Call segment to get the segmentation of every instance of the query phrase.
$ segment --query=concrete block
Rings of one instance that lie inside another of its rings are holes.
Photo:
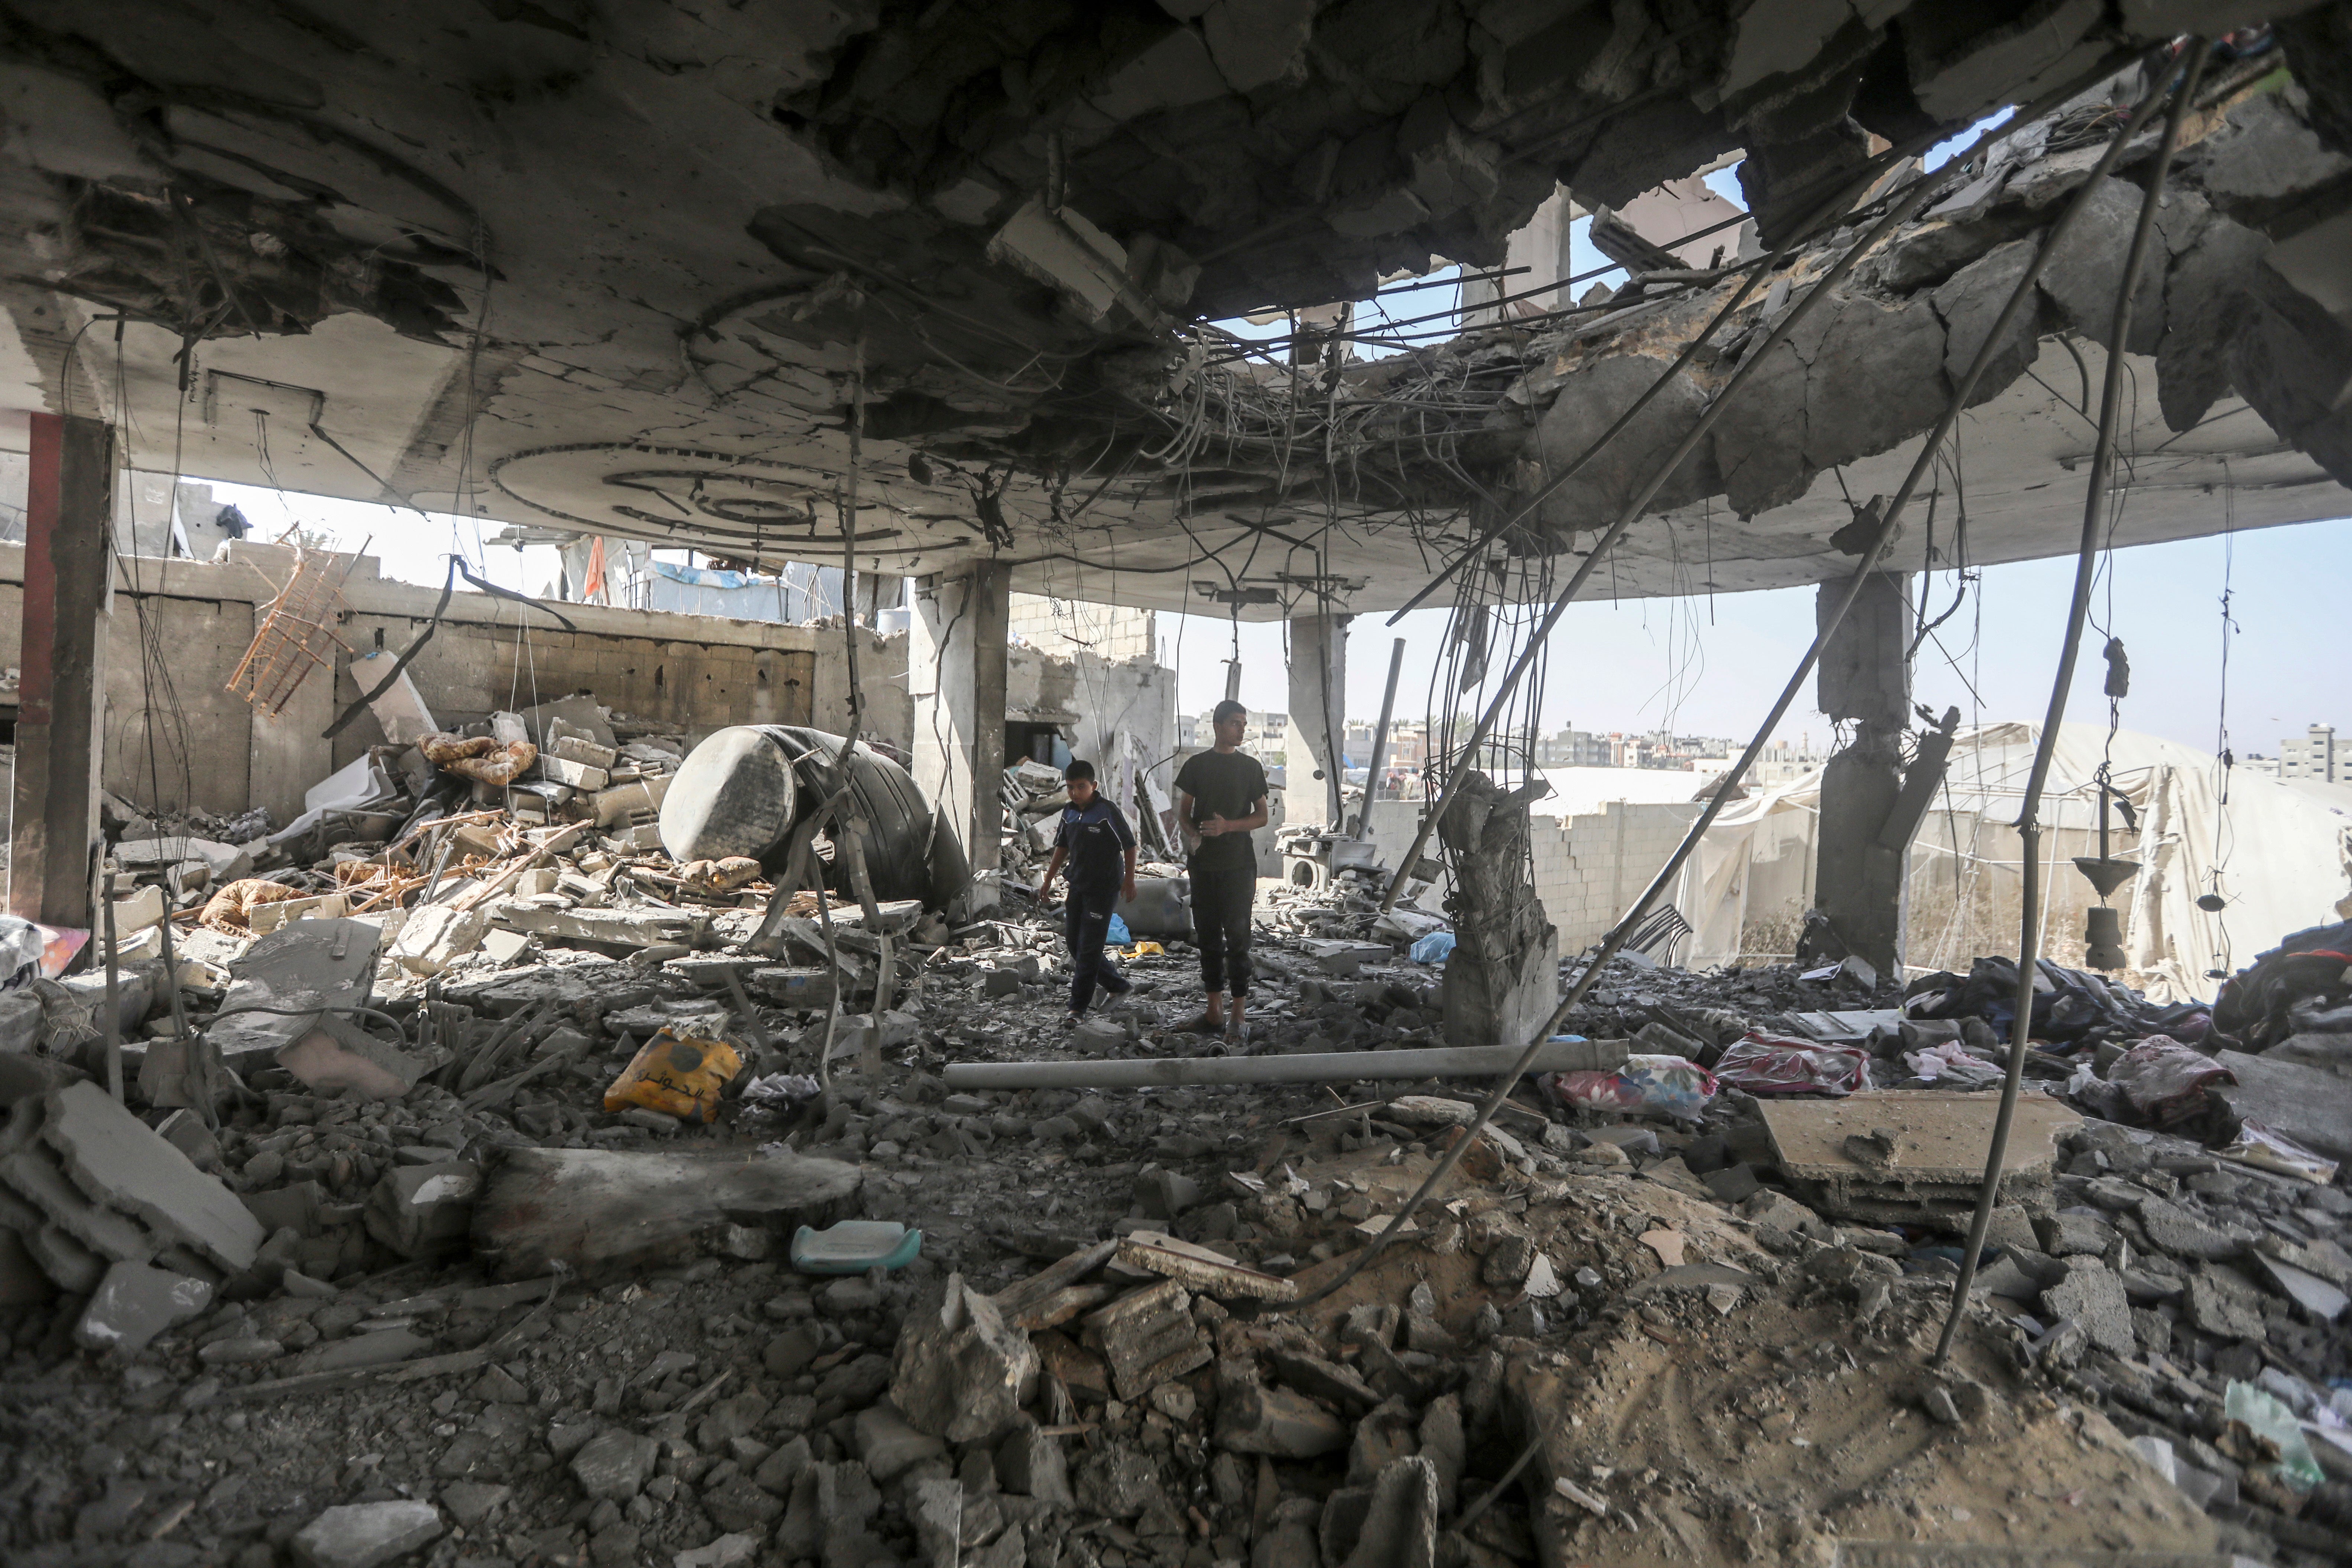
[[[137,889],[127,896],[115,900],[113,912],[114,928],[119,941],[160,924],[166,910],[163,889],[158,885],[148,885]]]
[[[604,791],[609,781],[608,770],[558,756],[550,756],[542,753],[539,761],[540,776],[550,782],[588,791]]]
[[[211,1302],[214,1289],[209,1281],[139,1263],[116,1262],[109,1269],[76,1326],[75,1338],[83,1347],[131,1355],[140,1352],[159,1334],[203,1311]]]
[[[488,927],[488,913],[478,910],[459,910],[446,904],[437,904],[413,910],[389,954],[404,970],[428,976],[440,973],[454,960],[477,949]]]
[[[51,1162],[44,1149],[23,1149],[0,1159],[0,1184],[37,1208],[46,1223],[58,1226],[92,1252],[110,1261],[147,1261],[160,1249],[160,1244],[135,1222],[84,1195]]]
[[[348,913],[350,901],[348,894],[331,893],[256,906],[248,914],[248,922],[256,935],[267,934],[298,920],[339,918]]]
[[[380,1568],[438,1539],[444,1528],[437,1510],[429,1503],[409,1500],[343,1505],[325,1510],[297,1533],[289,1544],[299,1568]]]
[[[25,1247],[41,1269],[63,1292],[88,1296],[97,1289],[109,1265],[107,1260],[86,1247],[55,1225],[43,1225],[36,1230],[22,1232]]]
[[[138,1218],[162,1239],[186,1246],[220,1268],[239,1271],[251,1263],[264,1237],[258,1224],[221,1182],[198,1170],[182,1152],[128,1112],[94,1084],[84,1083],[54,1093],[45,1100],[41,1138],[60,1154],[67,1173],[85,1194]]]

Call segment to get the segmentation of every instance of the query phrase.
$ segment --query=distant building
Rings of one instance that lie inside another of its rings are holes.
[[[1286,754],[1288,719],[1287,713],[1252,710],[1248,712],[1244,737],[1240,747],[1271,767],[1282,763]],[[1191,745],[1204,750],[1214,746],[1215,740],[1213,712],[1206,712],[1189,718],[1180,716],[1177,726],[1180,739],[1189,738]]]
[[[2352,782],[2352,740],[2337,741],[2334,727],[2315,724],[2308,727],[2305,739],[2282,741],[2277,773],[2282,779],[2313,779],[2329,783]]]
[[[1548,766],[1601,767],[1613,765],[1609,737],[1572,728],[1564,728],[1556,733],[1540,737],[1537,742],[1536,760],[1538,764]]]
[[[2280,776],[2281,763],[2278,759],[2264,756],[2259,753],[2251,753],[2233,758],[2233,768],[2250,773],[2275,778]]]

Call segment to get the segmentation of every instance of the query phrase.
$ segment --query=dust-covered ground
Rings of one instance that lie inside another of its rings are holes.
[[[660,966],[568,955],[452,974],[443,1000],[510,1016],[543,996],[598,1052],[483,1110],[429,1083],[388,1107],[324,1100],[283,1084],[237,1112],[219,1140],[229,1183],[249,1195],[317,1183],[307,1235],[276,1237],[281,1278],[224,1283],[226,1300],[128,1359],[76,1347],[74,1298],[9,1310],[0,1411],[0,1556],[11,1564],[372,1563],[363,1545],[314,1521],[341,1504],[429,1503],[432,1531],[408,1554],[428,1563],[935,1564],[939,1568],[1372,1568],[1827,1561],[1840,1543],[1936,1542],[2327,1558],[2200,1512],[2097,1413],[2095,1361],[2055,1373],[2022,1352],[2011,1301],[1980,1300],[1948,1367],[1927,1366],[1950,1275],[1893,1233],[1837,1226],[1769,1188],[1738,1206],[1711,1199],[1677,1157],[1693,1134],[1548,1108],[1529,1088],[1417,1227],[1337,1295],[1306,1309],[1180,1289],[1153,1329],[1157,1377],[1091,1315],[1157,1282],[1119,1260],[1078,1280],[1084,1310],[1024,1336],[1038,1362],[1012,1426],[948,1442],[892,1406],[892,1359],[955,1279],[996,1293],[1097,1238],[1163,1230],[1311,1290],[1334,1276],[1427,1171],[1447,1135],[1441,1112],[1389,1103],[1399,1094],[1465,1097],[1465,1083],[959,1094],[939,1077],[946,1061],[1201,1053],[1207,1042],[1166,1026],[1197,1005],[1186,955],[1142,960],[1118,1041],[1074,1036],[1051,973],[998,995],[1013,946],[986,955],[933,962],[878,1077],[844,1058],[824,1110],[760,1116],[740,1101],[719,1128],[673,1132],[603,1112],[599,1096],[653,1017],[724,1019],[725,1003]],[[690,1260],[619,1277],[500,1281],[465,1244],[404,1259],[368,1230],[362,1206],[386,1173],[427,1159],[495,1163],[513,1145],[802,1152],[854,1163],[865,1177],[854,1211],[923,1229],[922,1258],[887,1279],[796,1276],[778,1237],[728,1232]],[[1433,972],[1402,963],[1341,979],[1274,942],[1252,1012],[1260,1052],[1437,1043]],[[823,1024],[772,1008],[759,1071],[805,1070]],[[1718,1003],[1748,990],[1809,1000],[1780,977],[1714,986]],[[1625,993],[1690,982],[1626,967]]]

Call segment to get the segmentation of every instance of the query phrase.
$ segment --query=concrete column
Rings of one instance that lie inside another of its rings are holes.
[[[111,427],[100,420],[35,413],[31,416],[10,892],[11,913],[54,925],[90,927],[99,827],[97,805],[101,751],[100,698],[111,585],[110,524],[114,489]]]
[[[1342,796],[1346,684],[1346,646],[1348,614],[1296,616],[1289,621],[1288,703],[1289,720],[1286,746],[1286,805],[1294,820],[1308,820],[1319,809],[1324,825],[1336,828],[1343,824]],[[1318,791],[1316,773],[1323,773]]]
[[[979,910],[995,904],[1003,807],[1000,780],[1005,763],[1006,668],[1009,629],[1009,569],[991,561],[976,564],[966,574],[919,579],[915,597],[908,648],[908,682],[914,700],[911,771],[961,836],[976,879],[969,908]]]
[[[1907,657],[1912,621],[1907,574],[1874,574],[1825,647],[1818,668],[1817,701],[1832,721],[1854,722],[1853,739],[1827,763],[1822,779],[1813,906],[1824,913],[1845,946],[1887,977],[1896,976],[1903,943],[1907,846],[1891,850],[1877,841],[1902,789],[1899,745],[1910,716],[1910,670]],[[1830,582],[1818,589],[1817,614],[1825,616],[1844,591],[1844,582]]]

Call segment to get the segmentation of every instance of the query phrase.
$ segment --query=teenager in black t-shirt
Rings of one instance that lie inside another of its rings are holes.
[[[1108,927],[1119,896],[1134,899],[1138,839],[1118,806],[1098,792],[1093,763],[1075,759],[1065,771],[1069,801],[1060,820],[1055,847],[1039,891],[1044,895],[1067,863],[1070,888],[1066,907],[1066,937],[1070,950],[1073,972],[1069,1006],[1072,1023],[1086,1012],[1097,984],[1115,996],[1132,988],[1106,954]]]
[[[1223,1030],[1230,1043],[1246,1043],[1244,1003],[1250,984],[1250,918],[1256,880],[1256,854],[1250,831],[1267,823],[1267,781],[1260,762],[1238,749],[1246,727],[1247,710],[1240,702],[1226,700],[1213,710],[1215,747],[1186,761],[1175,781],[1178,823],[1188,853],[1194,932],[1200,953],[1205,1000],[1204,1012],[1186,1026],[1202,1033]]]

